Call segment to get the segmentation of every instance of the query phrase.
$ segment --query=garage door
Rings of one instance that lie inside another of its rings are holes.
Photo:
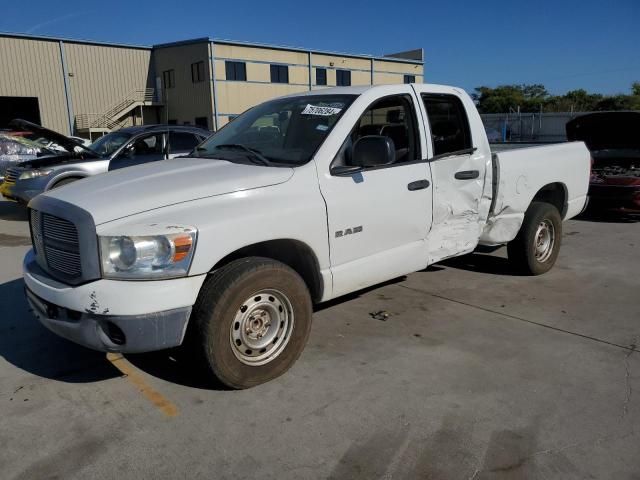
[[[41,125],[38,97],[14,97],[0,96],[0,128],[7,128],[10,121],[15,118],[20,118]]]

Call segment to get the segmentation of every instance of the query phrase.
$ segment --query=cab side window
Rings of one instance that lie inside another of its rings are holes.
[[[472,142],[469,124],[464,106],[459,98],[453,95],[442,94],[427,94],[422,97],[429,121],[434,151],[434,156],[443,155],[472,148]]]
[[[356,141],[364,136],[383,136],[389,138],[395,147],[395,159],[391,166],[420,159],[419,136],[417,130],[417,121],[412,100],[409,95],[393,95],[379,100],[372,104],[363,114],[341,148],[335,160],[333,165],[351,165],[351,151]]]
[[[118,155],[118,156],[110,161],[109,170],[113,170],[155,161],[162,160],[165,158],[164,151],[164,133],[156,133],[139,137],[128,143]]]

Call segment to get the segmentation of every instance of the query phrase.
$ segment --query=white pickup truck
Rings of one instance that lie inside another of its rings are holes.
[[[446,86],[415,84],[318,90],[268,101],[249,110],[200,145],[189,156],[103,174],[39,195],[29,203],[33,247],[23,262],[28,301],[43,324],[63,337],[99,351],[143,352],[186,344],[200,354],[212,373],[231,388],[247,388],[284,374],[302,352],[310,331],[313,305],[421,269],[447,258],[470,253],[479,245],[507,245],[509,258],[525,274],[545,273],[556,261],[561,241],[562,221],[577,215],[586,203],[591,157],[583,143],[571,143],[492,154],[474,102],[460,89]]]

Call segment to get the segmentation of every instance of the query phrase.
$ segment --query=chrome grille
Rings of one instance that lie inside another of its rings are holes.
[[[10,167],[6,170],[5,175],[4,182],[10,184],[14,184],[20,174],[20,170],[15,168]]]
[[[78,232],[76,226],[70,221],[45,213],[34,210],[30,211],[30,220],[33,246],[40,263],[44,265],[55,274],[60,274],[66,279],[74,279],[82,276],[82,271]]]
[[[78,245],[78,235],[77,230],[74,224],[66,220],[47,214],[43,214],[43,234],[48,239],[64,242],[77,247]]]
[[[75,252],[69,252],[45,245],[45,257],[48,266],[59,272],[61,272],[72,277],[78,277],[81,273],[80,255]]]
[[[41,218],[41,214],[34,210],[30,210],[30,222],[32,241],[34,250],[36,255],[40,255],[44,254],[44,247],[42,235]]]

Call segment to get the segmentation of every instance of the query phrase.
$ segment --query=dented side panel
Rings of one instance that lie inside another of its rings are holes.
[[[443,94],[457,96],[462,103],[466,112],[472,139],[473,152],[459,155],[438,158],[430,161],[433,183],[433,222],[427,239],[429,264],[450,257],[470,252],[476,247],[481,232],[488,218],[491,205],[493,173],[491,166],[491,153],[482,122],[472,101],[466,93],[457,89],[447,89],[437,86],[415,85],[416,93],[421,94]],[[432,137],[428,113],[421,102],[420,106],[426,128],[427,139]],[[474,173],[476,178],[465,178],[458,174]]]
[[[493,245],[506,243],[514,239],[522,224],[525,212],[538,192],[545,186],[556,183],[561,184],[567,193],[567,202],[564,219],[568,219],[580,213],[585,203],[588,187],[590,155],[584,144],[580,142],[527,148],[502,152],[494,155],[494,161],[497,162],[498,179],[492,210],[480,236],[480,243],[484,245]]]

